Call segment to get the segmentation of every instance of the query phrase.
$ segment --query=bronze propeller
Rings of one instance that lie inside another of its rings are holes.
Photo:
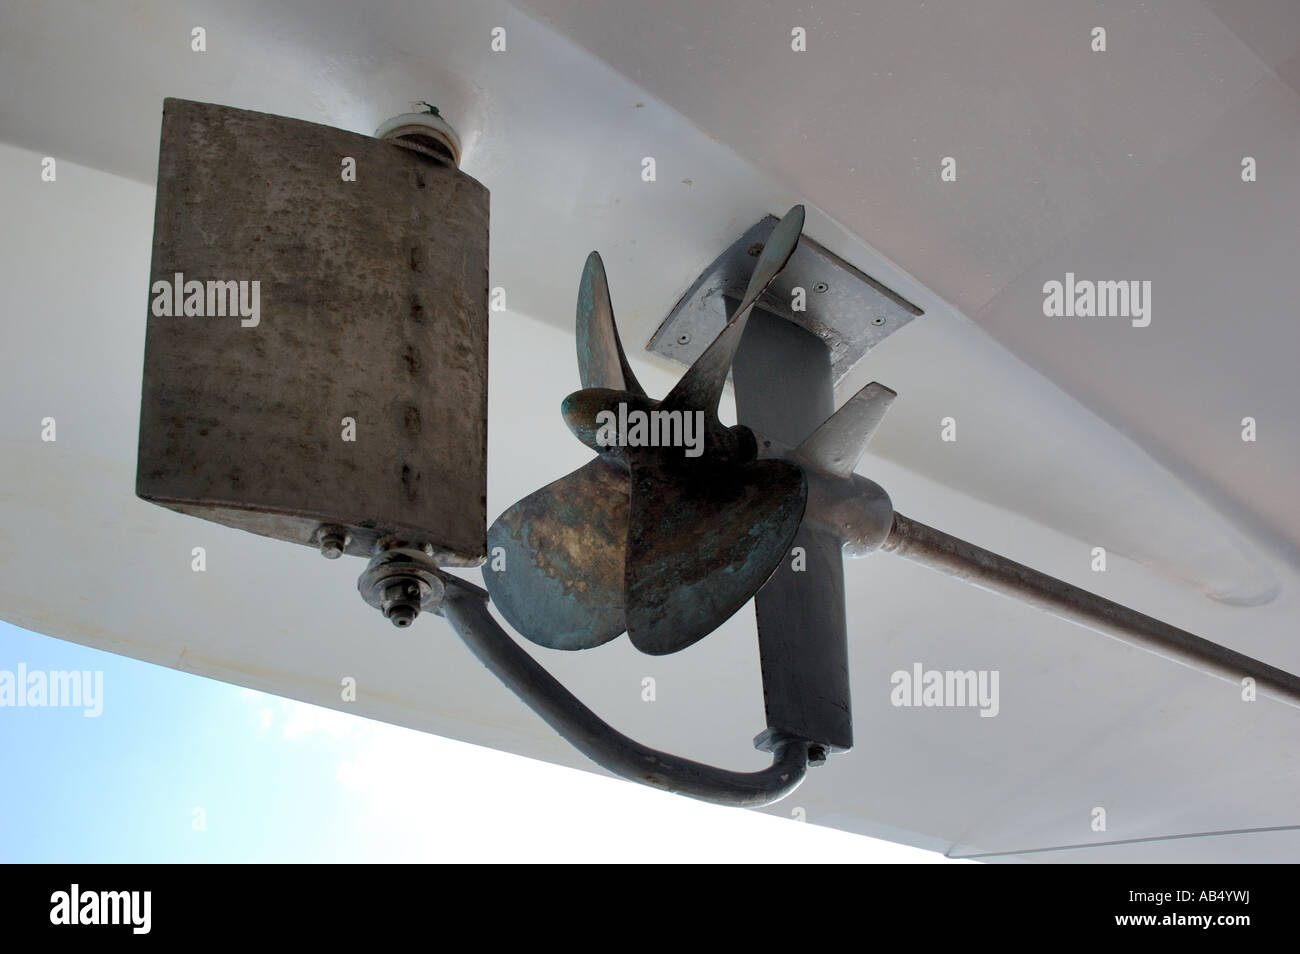
[[[616,328],[603,265],[596,252],[588,258],[578,292],[577,345],[582,389],[566,398],[561,409],[572,432],[599,455],[592,462],[538,490],[504,512],[488,531],[489,552],[504,552],[504,568],[483,573],[493,601],[516,630],[538,644],[563,650],[596,647],[626,631],[637,649],[656,655],[680,651],[710,633],[743,606],[771,576],[798,531],[808,496],[803,469],[788,460],[758,459],[754,437],[744,426],[727,427],[718,419],[718,407],[732,362],[752,308],[792,255],[802,230],[803,208],[796,205],[781,221],[763,247],[744,297],[719,334],[661,402],[648,397],[629,367]],[[651,422],[649,434],[676,440],[639,439],[625,424]]]

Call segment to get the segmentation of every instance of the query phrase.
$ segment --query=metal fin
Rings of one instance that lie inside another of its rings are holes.
[[[576,316],[576,342],[580,376],[583,388],[605,388],[631,392],[640,396],[646,395],[632,372],[619,338],[603,263],[598,253],[594,251],[587,257],[579,287]]]
[[[795,250],[802,230],[805,216],[803,205],[796,205],[790,209],[773,230],[763,248],[740,305],[723,329],[705,351],[687,370],[662,403],[665,409],[701,409],[714,417],[719,403],[734,356],[739,345],[751,310],[766,289],[784,267]]]
[[[871,382],[861,389],[799,445],[795,452],[797,459],[818,470],[840,477],[847,477],[852,474],[881,420],[897,395],[895,391],[877,382]]]

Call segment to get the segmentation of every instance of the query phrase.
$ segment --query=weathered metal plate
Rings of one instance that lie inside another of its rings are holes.
[[[786,265],[759,300],[759,306],[810,331],[825,342],[831,354],[833,375],[837,384],[868,351],[898,329],[922,314],[922,310],[804,235]],[[739,300],[743,295],[757,259],[779,219],[771,214],[752,226],[706,269],[683,296],[649,341],[647,350],[689,365],[696,361],[727,323],[726,299]],[[806,311],[792,310],[794,287],[803,287]]]
[[[346,552],[366,556],[380,535],[432,545],[441,563],[475,565],[485,556],[486,482],[488,191],[470,176],[398,145],[313,123],[170,98],[164,104],[145,356],[137,480],[138,496],[176,510],[280,539],[311,545],[320,524],[341,524],[351,535]],[[193,311],[169,314],[155,293],[178,276],[204,284]],[[247,308],[237,314],[209,287],[219,282],[245,282]],[[348,157],[355,162],[355,182],[342,175]]]

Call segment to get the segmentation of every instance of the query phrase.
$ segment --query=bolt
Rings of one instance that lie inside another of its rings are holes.
[[[342,555],[349,541],[348,533],[342,528],[335,526],[323,526],[317,530],[317,540],[321,555],[328,559],[337,559]]]
[[[396,577],[382,590],[382,612],[397,627],[404,628],[410,625],[419,614],[421,593],[419,583],[407,577]]]
[[[391,607],[388,613],[389,620],[398,628],[404,628],[410,626],[418,615],[419,610],[404,604]]]
[[[438,612],[444,592],[444,584],[422,550],[423,546],[409,546],[401,540],[386,538],[384,542],[393,545],[388,549],[379,547],[358,580],[358,589],[364,601],[377,609],[398,628],[409,627],[425,608]]]

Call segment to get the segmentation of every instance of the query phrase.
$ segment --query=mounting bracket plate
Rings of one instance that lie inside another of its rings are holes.
[[[924,311],[804,235],[786,266],[759,301],[760,306],[800,326],[823,340],[830,351],[835,384],[873,347]],[[741,299],[758,255],[779,219],[770,214],[751,227],[725,251],[699,276],[647,343],[647,350],[688,365],[698,358],[727,322],[725,299]],[[793,311],[795,287],[803,287],[805,311]]]

